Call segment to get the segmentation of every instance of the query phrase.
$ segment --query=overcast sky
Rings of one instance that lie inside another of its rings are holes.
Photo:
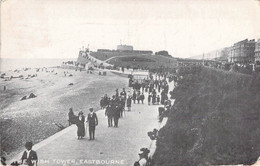
[[[91,0],[3,0],[1,6],[1,58],[77,58],[80,47],[89,45],[91,50],[95,50],[99,48],[116,49],[116,45],[120,44],[120,40],[125,44],[133,45],[135,49],[140,49],[156,51],[163,50],[167,50],[172,55],[176,57],[189,57],[216,49],[231,45],[235,42],[245,39],[255,39],[260,38],[260,6],[259,1],[253,0],[172,0],[165,1],[139,0],[128,1],[124,0],[113,0],[108,1],[100,0],[97,1]]]

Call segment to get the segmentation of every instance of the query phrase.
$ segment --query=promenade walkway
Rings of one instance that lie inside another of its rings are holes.
[[[37,151],[40,166],[43,165],[132,165],[139,158],[138,153],[141,147],[145,147],[149,148],[151,141],[147,134],[148,131],[152,131],[154,128],[158,128],[159,124],[157,118],[159,105],[147,105],[147,97],[144,104],[132,104],[132,112],[126,112],[124,117],[119,119],[119,127],[117,128],[107,126],[107,119],[105,116],[105,110],[100,110],[96,112],[99,120],[99,124],[96,129],[96,140],[92,141],[88,141],[88,130],[85,138],[81,140],[77,140],[77,127],[73,125],[59,132],[45,140],[35,145],[33,149]],[[19,153],[13,160],[21,158],[22,153]]]

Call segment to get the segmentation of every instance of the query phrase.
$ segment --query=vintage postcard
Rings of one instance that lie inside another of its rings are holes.
[[[1,165],[76,166],[108,165],[131,166],[193,166],[216,165],[260,165],[260,87],[260,0],[254,0],[128,0],[0,0],[0,27],[1,32],[0,55],[0,149]]]

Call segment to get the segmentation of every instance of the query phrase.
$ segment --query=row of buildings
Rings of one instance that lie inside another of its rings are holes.
[[[259,63],[260,65],[260,40],[259,38],[256,42],[255,39],[250,40],[246,39],[235,43],[230,47],[225,47],[225,48],[213,51],[204,55],[206,57],[210,57],[215,60],[223,62],[236,63],[246,64],[253,63]]]

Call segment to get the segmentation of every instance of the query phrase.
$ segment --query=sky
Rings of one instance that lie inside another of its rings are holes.
[[[90,50],[94,51],[99,48],[110,49],[115,49],[120,43],[134,46],[134,49],[143,50],[150,50],[154,51],[167,50],[172,56],[185,58],[208,52],[217,49],[232,45],[234,43],[246,39],[256,39],[260,38],[260,2],[255,0],[160,0],[108,0],[22,0],[2,0],[1,5],[1,58],[77,58],[80,48],[89,46]]]

